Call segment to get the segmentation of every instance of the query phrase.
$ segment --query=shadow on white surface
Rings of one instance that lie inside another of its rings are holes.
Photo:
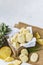
[[[39,26],[39,27],[43,28],[43,0],[0,0],[0,22],[4,22],[10,25],[11,26],[12,26],[16,23],[20,21],[30,24],[35,26]]]

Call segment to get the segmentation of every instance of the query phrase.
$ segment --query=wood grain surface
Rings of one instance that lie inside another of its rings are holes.
[[[31,26],[33,30],[33,33],[38,32],[39,32],[39,33],[42,39],[43,37],[43,29],[33,26],[20,22],[17,24],[16,23],[14,27],[19,28],[24,27]],[[39,54],[39,58],[38,62],[34,63],[31,64],[34,65],[43,65],[43,49],[39,51],[37,53]],[[43,46],[41,47],[43,48]],[[30,61],[29,63],[31,63]]]

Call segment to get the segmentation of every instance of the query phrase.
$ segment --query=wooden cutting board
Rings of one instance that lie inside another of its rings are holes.
[[[31,26],[33,30],[33,33],[38,32],[39,32],[39,33],[42,39],[43,37],[43,29],[33,26],[20,22],[17,24],[16,23],[14,27],[19,28],[24,27]],[[39,58],[38,62],[34,63],[31,64],[36,65],[43,65],[43,49],[39,51],[37,53],[39,54]],[[43,46],[41,47],[43,48]],[[30,61],[29,63],[31,63]]]

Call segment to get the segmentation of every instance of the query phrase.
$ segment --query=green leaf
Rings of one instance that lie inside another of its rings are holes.
[[[30,53],[39,51],[40,49],[41,51],[41,47],[38,45],[39,46],[35,45],[37,46],[30,48],[27,49]]]

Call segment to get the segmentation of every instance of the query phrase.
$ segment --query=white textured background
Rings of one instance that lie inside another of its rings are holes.
[[[20,21],[33,25],[38,26],[43,28],[43,0],[0,0],[0,22],[4,22],[8,24],[13,26],[15,22],[16,23]]]

